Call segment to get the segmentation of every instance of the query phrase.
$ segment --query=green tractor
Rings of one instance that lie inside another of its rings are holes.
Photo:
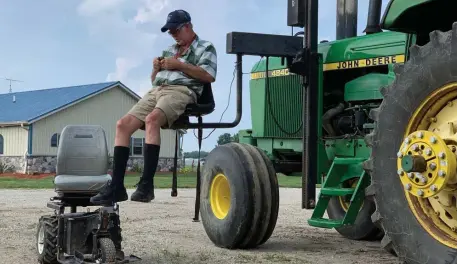
[[[382,32],[368,24],[366,35],[357,37],[348,37],[331,42],[322,42],[318,47],[320,63],[318,97],[320,101],[318,126],[323,128],[318,133],[318,175],[316,184],[320,185],[328,177],[327,187],[338,188],[337,193],[341,192],[340,188],[354,188],[364,170],[361,163],[370,156],[370,150],[363,138],[373,130],[373,121],[369,117],[369,111],[380,106],[383,98],[379,88],[393,83],[395,76],[392,66],[404,62],[404,53],[407,34],[395,32]],[[263,59],[252,67],[250,86],[251,116],[253,128],[239,131],[239,142],[255,146],[263,151],[270,159],[276,172],[291,175],[302,171],[302,131],[304,122],[302,117],[303,93],[302,76],[291,73],[281,58],[275,57],[270,59]],[[383,233],[370,221],[375,209],[374,202],[366,198],[361,211],[359,205],[355,205],[345,222],[340,221],[345,217],[350,206],[353,189],[349,189],[345,195],[334,195],[330,194],[328,204],[322,199],[310,224],[319,227],[333,227],[344,236],[351,239],[378,239]],[[320,219],[325,209],[330,217],[339,221],[331,222]],[[339,165],[343,160],[346,166]],[[356,221],[350,219],[358,216]]]
[[[303,37],[239,32],[232,32],[227,35],[227,53],[237,55],[237,117],[235,122],[214,127],[234,127],[241,117],[242,56],[266,57],[254,67],[251,79],[251,96],[253,129],[240,133],[240,143],[232,143],[216,147],[208,154],[197,189],[197,202],[206,234],[216,246],[230,249],[258,247],[267,241],[276,227],[280,197],[276,173],[282,170],[297,171],[296,166],[301,167],[302,183],[302,209],[315,209],[307,224],[312,226],[335,229],[348,239],[381,239],[381,246],[406,263],[457,263],[457,29],[457,1],[421,0],[391,0],[381,18],[381,1],[370,0],[366,36],[355,36],[357,0],[338,0],[337,41],[318,43],[318,0],[289,0],[288,25],[304,28]],[[323,184],[316,200],[316,186],[319,181]],[[211,127],[200,123],[200,129]],[[326,210],[329,218],[323,218]]]

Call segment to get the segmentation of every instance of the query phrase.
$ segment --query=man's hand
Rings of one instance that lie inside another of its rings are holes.
[[[161,66],[163,69],[170,70],[179,70],[181,67],[183,63],[178,60],[179,59],[171,58],[166,58],[161,61]]]
[[[162,69],[161,66],[161,62],[162,58],[160,57],[155,57],[153,61],[153,70],[151,74],[151,83],[153,83],[155,79],[158,72]]]
[[[161,66],[160,59],[156,57],[155,59],[154,57],[153,64],[153,71],[155,72],[159,72],[161,70]]]

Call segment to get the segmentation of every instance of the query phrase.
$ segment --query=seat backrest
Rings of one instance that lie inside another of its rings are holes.
[[[69,125],[63,129],[60,137],[57,158],[56,175],[62,175],[85,176],[94,176],[105,175],[108,173],[109,163],[108,150],[105,132],[101,126],[93,125]]]
[[[203,89],[202,93],[199,97],[197,101],[197,104],[200,105],[205,105],[208,107],[215,108],[215,103],[212,91],[212,88],[211,83],[205,83],[203,87]]]

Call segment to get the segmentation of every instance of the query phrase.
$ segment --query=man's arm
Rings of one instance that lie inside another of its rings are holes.
[[[205,50],[201,57],[197,63],[197,65],[190,64],[181,62],[174,58],[168,58],[164,59],[164,64],[162,64],[162,68],[173,70],[173,69],[181,71],[186,74],[199,81],[207,83],[211,83],[215,81],[217,69],[217,55],[214,46],[209,45]]]
[[[192,67],[196,67],[205,77],[204,81],[208,83],[213,82],[215,81],[217,73],[217,55],[215,47],[211,44],[205,49],[197,64],[197,66],[189,65]],[[192,76],[191,73],[187,73],[187,74]],[[202,78],[198,78],[202,80],[204,79]]]
[[[194,78],[206,83],[211,83],[215,81],[215,78],[201,67],[190,64],[185,63],[181,63],[179,70]]]

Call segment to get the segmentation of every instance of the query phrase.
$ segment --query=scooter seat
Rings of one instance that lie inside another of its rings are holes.
[[[65,175],[59,175],[55,177],[54,182],[55,186],[55,190],[59,192],[86,193],[98,193],[99,191],[112,177],[108,174],[104,174],[106,175],[92,176]]]
[[[101,126],[91,125],[69,125],[64,128],[60,137],[57,158],[56,175],[54,179],[55,190],[60,193],[86,193],[90,194],[98,192],[112,177],[108,174],[109,164],[109,160],[108,151],[105,133]]]

